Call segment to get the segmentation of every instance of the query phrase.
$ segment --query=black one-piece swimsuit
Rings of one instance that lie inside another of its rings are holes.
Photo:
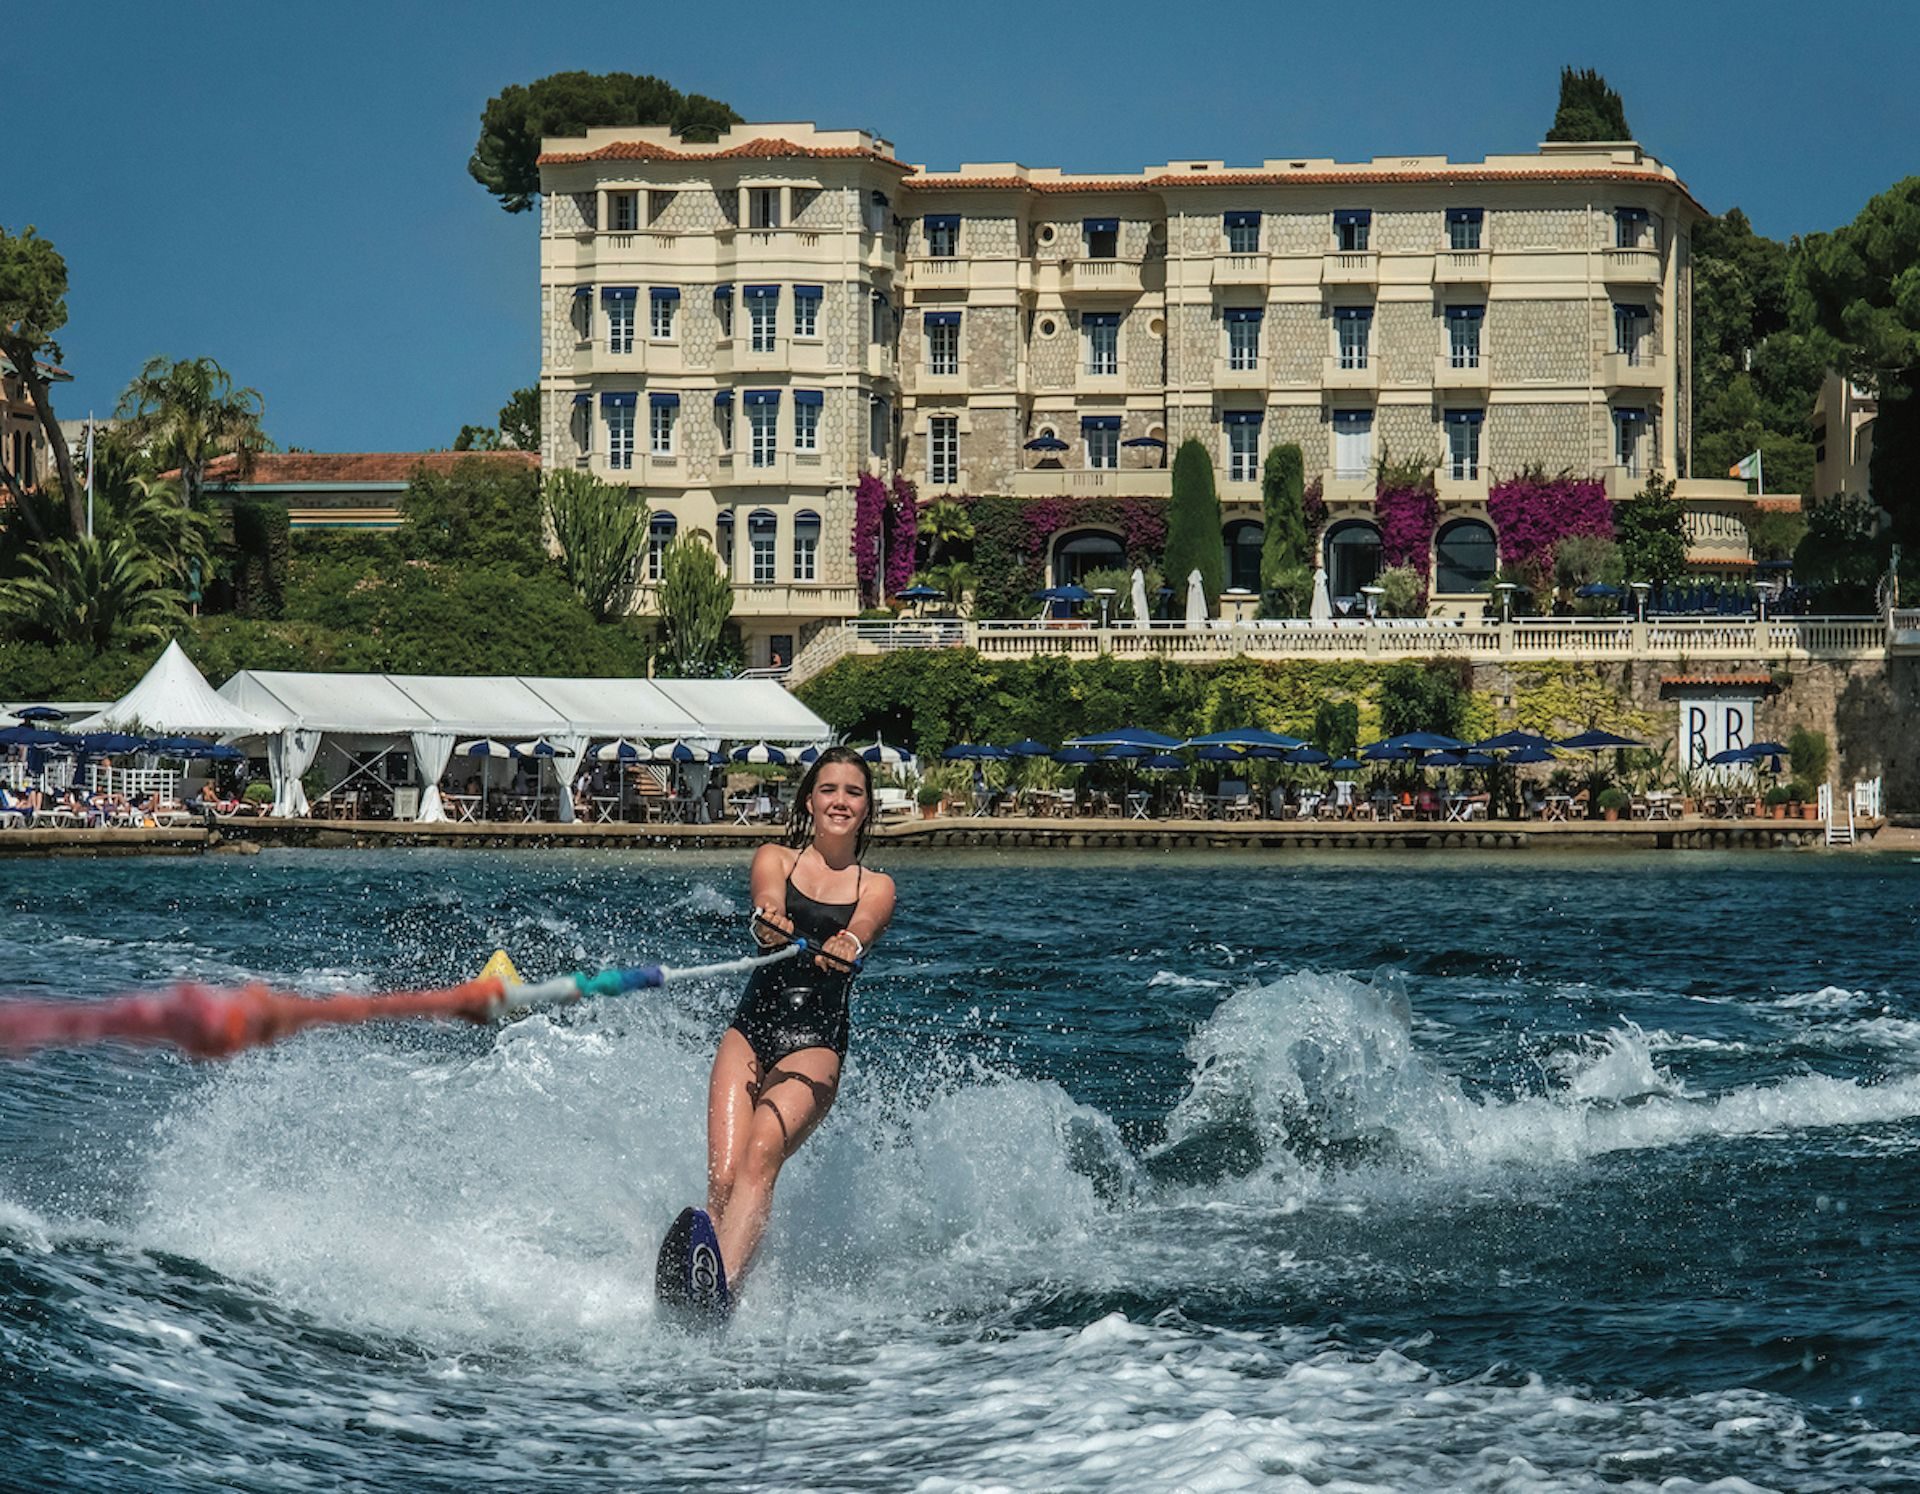
[[[844,1060],[849,1038],[849,1001],[853,975],[851,971],[819,968],[810,952],[754,971],[730,1025],[745,1037],[764,1071],[793,1053],[809,1048],[829,1048]],[[785,911],[796,932],[815,949],[845,928],[857,908],[863,871],[857,871],[855,900],[843,904],[818,902],[794,887],[791,868],[785,884]]]

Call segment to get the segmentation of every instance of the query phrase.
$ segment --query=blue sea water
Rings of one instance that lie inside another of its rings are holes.
[[[854,1048],[838,1108],[783,1176],[765,1261],[727,1334],[692,1338],[654,1319],[650,1269],[659,1233],[702,1189],[705,1068],[736,989],[693,985],[485,1029],[393,1025],[316,1033],[216,1066],[122,1048],[0,1061],[0,1487],[80,1489],[1550,1490],[1892,1490],[1920,1486],[1920,996],[1914,971],[1920,866],[1898,856],[1221,857],[910,854],[894,858],[901,912],[857,989]],[[83,999],[182,978],[352,992],[455,981],[505,946],[529,977],[615,962],[725,959],[744,946],[744,858],[732,855],[414,852],[0,865],[0,939],[12,992]]]

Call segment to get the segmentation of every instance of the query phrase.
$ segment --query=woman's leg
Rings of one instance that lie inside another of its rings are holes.
[[[811,1048],[786,1056],[767,1071],[759,1083],[724,1218],[715,1221],[730,1284],[737,1288],[750,1270],[770,1214],[774,1185],[783,1165],[825,1117],[836,1097],[841,1068],[840,1056],[830,1048]]]
[[[707,1210],[717,1228],[727,1212],[741,1162],[747,1146],[753,1111],[753,1101],[762,1069],[748,1041],[738,1029],[729,1027],[721,1038],[710,1077],[708,1127],[709,1148]]]

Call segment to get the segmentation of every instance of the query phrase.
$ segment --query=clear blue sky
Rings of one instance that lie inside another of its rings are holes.
[[[1,220],[11,231],[33,223],[63,251],[72,277],[64,355],[77,380],[57,393],[61,414],[107,413],[147,357],[210,355],[264,396],[269,431],[281,444],[325,451],[447,447],[463,422],[492,423],[507,394],[537,378],[537,215],[508,215],[465,173],[483,104],[503,85],[570,69],[645,71],[730,102],[745,117],[879,130],[908,161],[939,167],[980,159],[1109,171],[1193,156],[1246,164],[1268,157],[1443,153],[1457,160],[1532,147],[1551,123],[1561,65],[1596,66],[1622,94],[1636,135],[1717,212],[1735,204],[1774,237],[1837,227],[1900,176],[1920,170],[1919,10],[1904,5],[1644,2],[1573,6],[1456,3],[1018,4],[667,3],[177,0],[67,0],[15,7],[6,32],[11,76]]]

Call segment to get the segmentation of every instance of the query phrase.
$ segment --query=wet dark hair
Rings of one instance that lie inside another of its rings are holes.
[[[808,768],[799,785],[789,821],[786,843],[789,847],[803,850],[814,838],[814,826],[809,801],[821,769],[831,765],[850,764],[859,768],[865,787],[868,809],[858,829],[855,848],[855,860],[864,860],[874,819],[874,789],[871,768],[856,748],[841,745],[825,749]]]

